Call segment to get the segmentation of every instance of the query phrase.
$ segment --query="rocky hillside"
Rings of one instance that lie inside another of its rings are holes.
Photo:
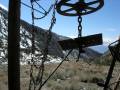
[[[32,45],[31,41],[32,35],[31,30],[32,32],[32,25],[23,20],[21,20],[20,32],[21,38],[20,44],[21,50],[21,58],[23,59],[20,59],[24,61],[27,60],[22,58],[25,58],[30,59],[30,50]],[[7,57],[7,35],[8,31],[7,33],[8,27],[7,29],[8,25],[8,14],[7,10],[3,9],[5,8],[0,7],[0,59],[1,63],[3,61],[7,61],[5,60]],[[35,31],[35,44],[36,52],[36,56],[38,56],[42,55],[43,52],[42,52],[45,46],[45,41],[46,43],[48,31],[36,26],[34,27]],[[52,33],[52,37],[49,47],[49,55],[56,57],[63,57],[66,53],[67,51],[64,52],[64,55],[63,52],[57,41],[69,38],[67,37],[61,36],[54,33]],[[89,48],[86,48],[84,54],[81,54],[81,58],[87,59],[91,58],[95,58],[99,56],[101,56],[101,54]],[[71,53],[70,58],[73,57],[71,58],[76,58],[78,54],[78,50],[75,50]]]

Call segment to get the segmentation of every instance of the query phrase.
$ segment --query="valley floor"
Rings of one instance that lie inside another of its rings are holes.
[[[104,82],[106,78],[109,67],[109,66],[94,64],[89,64],[85,62],[82,61],[78,62],[66,61],[57,71],[50,79],[45,85],[42,89],[43,90],[102,90],[102,88],[98,86],[97,87],[97,82]],[[29,72],[30,66],[26,65],[22,66],[21,67],[21,90],[28,90],[29,82]],[[1,65],[0,68],[0,90],[8,90],[7,87],[8,87],[7,74],[7,66],[5,65]],[[44,77],[46,78],[57,65],[58,64],[48,64],[50,65],[46,65]],[[115,81],[116,81],[120,71],[120,67],[118,64],[117,67],[115,67],[114,73],[112,77],[114,78],[111,81],[111,83]],[[111,87],[113,87],[112,84]],[[119,90],[120,90],[120,88],[118,89]]]

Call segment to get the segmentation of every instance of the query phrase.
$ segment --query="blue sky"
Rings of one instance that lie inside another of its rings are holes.
[[[83,25],[83,36],[95,34],[100,33],[104,34],[103,35],[104,45],[116,40],[120,34],[120,19],[119,21],[120,15],[120,0],[104,0],[105,2],[105,3],[104,7],[99,10],[98,11],[81,17],[83,17],[82,27]],[[77,21],[77,17],[69,17],[63,16],[57,13],[56,16],[57,21],[53,29],[53,33],[54,32],[61,35],[71,37],[77,37],[78,32],[77,31],[78,22]],[[48,29],[50,24],[51,14],[50,14],[45,18],[41,20],[37,21],[36,20],[36,25],[45,29]],[[30,9],[29,9],[22,5],[21,12],[21,18],[31,23],[31,14]],[[54,0],[41,0],[42,5],[47,9]],[[0,3],[6,7],[8,6],[8,1],[10,0],[0,0]],[[22,2],[29,4],[28,1],[30,0],[22,0]]]

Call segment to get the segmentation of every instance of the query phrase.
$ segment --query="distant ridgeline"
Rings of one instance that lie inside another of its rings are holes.
[[[31,56],[30,58],[31,52],[31,47],[32,45],[31,40],[32,36],[31,34],[32,29],[32,25],[23,20],[21,20],[20,35],[21,36],[20,45],[21,52],[20,54],[21,62],[25,64],[28,64],[26,63],[30,62]],[[0,8],[0,63],[4,63],[3,64],[7,63],[7,45],[8,45],[7,41],[8,35],[8,12],[4,9],[1,7]],[[49,47],[49,55],[48,60],[52,60],[52,59],[56,58],[56,61],[59,60],[59,57],[63,57],[66,53],[67,51],[62,52],[62,50],[57,41],[65,39],[68,39],[68,37],[61,36],[54,33],[52,33],[52,37]],[[38,59],[42,58],[42,53],[44,52],[42,52],[44,48],[46,39],[47,39],[47,30],[45,30],[39,27],[35,26],[35,50],[36,60],[41,61]],[[81,55],[81,58],[89,59],[90,58],[94,58],[100,56],[101,56],[101,54],[89,48],[87,48],[85,49],[86,53]],[[69,57],[71,59],[73,59],[77,57],[78,51],[76,50],[74,50]]]

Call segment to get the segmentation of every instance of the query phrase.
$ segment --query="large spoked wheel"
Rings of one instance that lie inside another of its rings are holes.
[[[73,0],[62,0],[58,2],[56,6],[56,9],[59,14],[66,16],[73,16],[86,15],[94,12],[98,10],[103,7],[104,3],[104,1],[102,0],[94,0],[96,1],[88,0],[78,0],[78,2],[74,2],[77,0],[71,1]]]

